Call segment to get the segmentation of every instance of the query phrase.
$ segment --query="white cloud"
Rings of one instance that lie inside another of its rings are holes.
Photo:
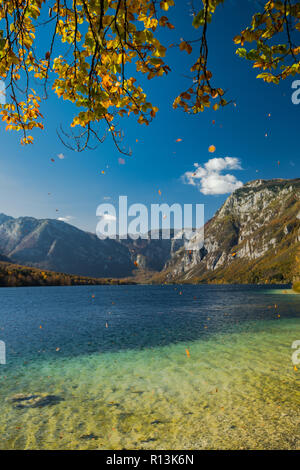
[[[58,217],[57,220],[62,221],[67,223],[74,219],[76,217],[70,216],[67,216],[63,217]]]
[[[109,221],[115,221],[117,219],[115,215],[110,214],[106,213],[102,213],[104,214],[98,214],[101,218],[102,216],[102,220]]]
[[[194,163],[195,170],[191,172],[187,172],[183,175],[183,179],[186,184],[197,186],[200,192],[206,195],[214,195],[231,193],[237,189],[243,186],[243,183],[237,179],[233,174],[221,174],[225,170],[240,170],[242,169],[239,158],[227,157],[224,158],[213,158],[208,161],[202,166],[197,163]]]

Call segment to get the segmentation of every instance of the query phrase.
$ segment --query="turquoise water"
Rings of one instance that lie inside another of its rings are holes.
[[[0,289],[0,339],[7,343],[7,364],[0,367],[0,449],[270,449],[300,449],[299,411],[300,399],[300,370],[295,370],[291,360],[293,341],[300,340],[300,295],[283,294],[284,289],[247,286],[85,286],[73,287]]]

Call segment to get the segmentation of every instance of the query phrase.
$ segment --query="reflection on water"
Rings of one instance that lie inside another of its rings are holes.
[[[222,286],[95,286],[85,287],[0,289],[0,338],[7,344],[7,366],[0,366],[0,449],[131,449],[300,448],[299,414],[300,396],[300,371],[295,370],[291,361],[291,343],[300,338],[300,296],[286,295],[260,287]]]

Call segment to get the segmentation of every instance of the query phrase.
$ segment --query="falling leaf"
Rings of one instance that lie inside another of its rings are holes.
[[[55,162],[56,161],[52,158],[51,157],[51,162]]]
[[[175,143],[176,142],[182,142],[182,140],[183,139],[180,138],[176,139]]]
[[[106,326],[107,329],[108,327],[108,323],[107,321],[105,326]]]
[[[216,151],[216,147],[213,145],[211,145],[208,149],[208,150],[210,153],[214,153]]]
[[[212,124],[215,125],[215,120],[214,121],[213,119]]]
[[[298,369],[295,364],[294,369],[294,371],[298,371]]]
[[[103,170],[102,169],[101,174],[105,174],[105,171]]]
[[[161,195],[162,194],[160,189],[159,191],[158,189],[158,194]]]
[[[187,357],[190,357],[190,353],[188,349],[185,350],[186,352]]]
[[[125,160],[123,158],[119,158],[118,160],[119,164],[124,165],[125,164]]]
[[[57,349],[56,347],[56,352],[60,351],[60,350],[59,346]]]
[[[188,54],[191,54],[192,50],[192,46],[188,43],[186,41],[182,41],[179,46],[179,47],[181,51],[185,50]]]

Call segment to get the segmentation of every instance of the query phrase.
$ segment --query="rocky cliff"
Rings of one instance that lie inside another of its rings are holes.
[[[176,252],[166,264],[164,270],[157,279],[168,281],[199,282],[291,282],[298,273],[299,268],[296,262],[296,254],[300,246],[300,179],[288,180],[275,179],[273,180],[258,180],[249,182],[229,196],[223,205],[205,227],[205,242],[203,248],[199,251],[188,252],[182,248]]]

